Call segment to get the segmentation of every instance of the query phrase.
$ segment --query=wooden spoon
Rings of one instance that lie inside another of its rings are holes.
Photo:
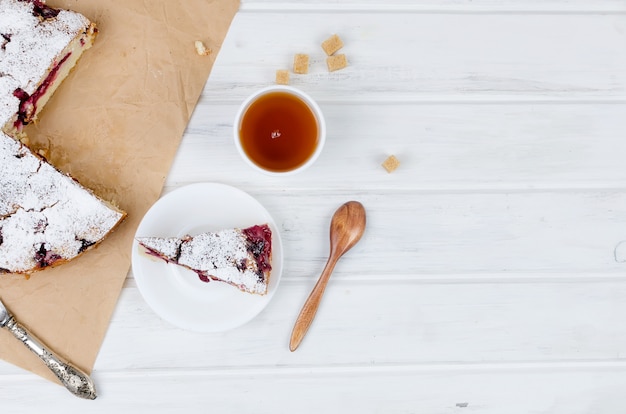
[[[366,216],[364,208],[361,203],[354,201],[349,201],[341,206],[334,214],[331,221],[330,230],[330,254],[324,270],[305,303],[297,319],[291,335],[290,343],[289,347],[292,352],[296,350],[305,335],[313,320],[325,289],[331,274],[339,258],[357,243],[364,232],[366,223]]]

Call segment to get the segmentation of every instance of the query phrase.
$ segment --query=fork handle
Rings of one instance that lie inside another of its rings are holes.
[[[88,375],[78,368],[61,358],[48,348],[22,325],[10,314],[9,317],[4,327],[5,327],[30,350],[37,355],[71,393],[78,397],[92,400],[96,398],[96,393],[94,383]]]

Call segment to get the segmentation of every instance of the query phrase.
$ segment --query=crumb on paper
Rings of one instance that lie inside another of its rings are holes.
[[[331,56],[327,58],[327,64],[329,72],[331,72],[339,70],[345,68],[347,65],[347,59],[345,55],[346,54],[341,54],[337,55]]]
[[[309,61],[309,56],[306,54],[295,54],[294,59],[293,71],[298,74],[306,74],[308,73]]]
[[[330,38],[326,39],[321,45],[322,48],[328,56],[332,55],[336,52],[343,47],[343,42],[337,34],[333,34]]]
[[[212,53],[211,49],[207,48],[203,42],[199,40],[195,40],[194,44],[197,54],[202,56],[206,56]]]
[[[400,163],[398,159],[393,155],[390,155],[382,164],[382,165],[388,173],[392,173],[394,171],[399,167]]]
[[[284,85],[288,85],[289,83],[289,71],[287,70],[282,69],[276,71],[276,84]]]

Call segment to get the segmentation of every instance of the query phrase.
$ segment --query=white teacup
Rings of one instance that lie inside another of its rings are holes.
[[[326,137],[326,127],[323,115],[318,105],[309,95],[291,86],[275,85],[260,90],[248,97],[239,108],[234,123],[234,139],[236,147],[242,157],[252,168],[270,175],[281,175],[294,174],[304,170],[314,163],[323,149]]]

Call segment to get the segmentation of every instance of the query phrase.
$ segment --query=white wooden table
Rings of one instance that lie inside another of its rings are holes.
[[[130,272],[93,373],[100,395],[94,402],[72,398],[64,389],[3,362],[0,366],[0,410],[4,413],[220,412],[229,413],[543,413],[558,414],[625,413],[626,402],[626,0],[366,0],[282,2],[278,0],[246,0],[235,18],[168,178],[165,192],[195,182],[219,182],[237,187],[256,197],[272,214],[283,236],[285,260],[282,282],[268,307],[256,319],[237,329],[219,334],[197,334],[177,329],[160,319],[144,302]],[[312,168],[294,177],[266,177],[251,170],[239,157],[232,142],[232,121],[239,103],[254,90],[273,83],[275,70],[290,67],[294,53],[310,53],[312,63],[309,75],[292,75],[292,83],[317,99],[327,118],[328,138],[324,152]],[[296,316],[323,267],[328,251],[328,225],[335,208],[352,198],[361,201],[368,211],[368,226],[364,239],[339,262],[311,330],[296,353],[288,351],[288,339]],[[341,72],[327,73],[319,44],[333,32],[341,35],[350,66]],[[402,161],[398,171],[389,174],[379,165],[391,153]]]

